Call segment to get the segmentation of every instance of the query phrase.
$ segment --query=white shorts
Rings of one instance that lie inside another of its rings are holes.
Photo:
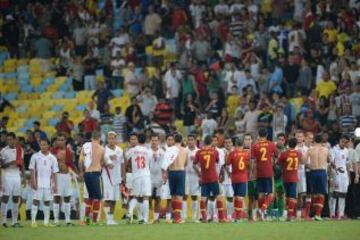
[[[53,200],[53,196],[52,191],[50,188],[38,188],[37,190],[33,190],[33,199],[36,200],[41,201],[43,200],[44,202],[51,201]]]
[[[142,177],[137,177],[133,179],[132,180],[133,189],[132,190],[132,195],[136,197],[150,197],[151,195],[151,181],[150,176],[140,176]]]
[[[299,179],[297,183],[297,194],[305,193],[307,192],[306,175],[305,171],[298,171],[298,179]]]
[[[157,179],[151,178],[151,190],[152,196],[157,197],[161,197],[161,192],[163,183],[162,179]]]
[[[234,192],[233,189],[232,184],[219,184],[220,190],[221,195],[225,197],[230,198],[234,196]]]
[[[5,176],[2,178],[3,188],[1,191],[3,196],[21,196],[22,189],[21,184],[21,178],[16,176]]]
[[[120,200],[120,184],[112,184],[110,181],[109,177],[106,175],[102,175],[103,187],[103,200],[108,201],[116,201]]]
[[[346,172],[344,173],[339,173],[334,176],[334,192],[345,193],[347,193],[348,192],[349,180],[348,174]]]
[[[185,185],[185,194],[188,196],[199,196],[200,194],[199,178],[196,176],[188,174],[186,174]]]
[[[169,183],[168,180],[166,184],[162,184],[161,189],[161,198],[162,200],[166,200],[171,199],[171,198],[170,190]]]
[[[126,173],[126,187],[129,189],[133,189],[133,184],[132,180],[133,181],[132,177],[132,173]],[[131,194],[132,196],[132,193]]]
[[[69,173],[65,174],[60,173],[58,174],[57,175],[57,192],[53,194],[55,195],[53,196],[69,197],[72,195],[72,191],[71,176]]]

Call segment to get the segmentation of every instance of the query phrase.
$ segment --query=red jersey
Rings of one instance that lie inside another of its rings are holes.
[[[196,152],[194,163],[195,164],[200,164],[201,172],[201,179],[202,183],[209,183],[218,182],[218,174],[216,169],[216,165],[219,161],[219,155],[218,151],[214,148],[202,148]]]
[[[273,177],[273,156],[277,156],[278,154],[277,148],[273,142],[266,140],[260,140],[252,146],[251,150],[252,152],[252,157],[256,159],[257,173],[257,178],[264,178]]]
[[[281,165],[282,167],[282,171],[283,181],[285,182],[289,182],[293,183],[298,182],[298,168],[299,162],[302,157],[302,154],[298,151],[294,149],[289,149],[289,150],[282,152],[277,162],[277,164]]]
[[[247,182],[248,180],[248,169],[250,162],[250,152],[246,150],[241,150],[237,149],[230,152],[227,159],[226,164],[232,166],[231,179],[232,183],[240,183]]]

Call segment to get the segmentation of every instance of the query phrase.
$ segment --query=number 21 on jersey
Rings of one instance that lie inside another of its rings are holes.
[[[293,158],[294,157],[288,157],[286,161],[287,163],[287,169],[288,171],[297,170],[298,168],[298,159],[297,157]]]

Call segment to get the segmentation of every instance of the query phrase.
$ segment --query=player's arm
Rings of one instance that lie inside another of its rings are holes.
[[[196,173],[198,176],[199,177],[201,176],[201,172],[198,166],[199,161],[199,157],[197,153],[196,152],[195,158],[193,162],[193,168]]]
[[[36,166],[34,156],[32,156],[30,162],[29,166],[30,172],[30,178],[31,178],[30,180],[31,186],[33,190],[37,190],[37,184],[35,170],[36,172]]]
[[[51,179],[54,184],[53,187],[53,191],[56,192],[57,192],[57,177],[56,177],[59,171],[58,163],[56,158],[54,156],[52,164],[52,168]]]
[[[354,168],[355,176],[354,182],[357,184],[358,183],[359,183],[360,167],[360,161],[356,161],[355,164]]]
[[[122,155],[121,168],[121,173],[120,171],[121,177],[124,183],[126,182],[126,166],[125,162],[124,155]]]
[[[82,182],[84,174],[85,170],[84,161],[84,152],[83,147],[80,152],[79,159],[79,167],[78,165],[79,171],[79,178]]]
[[[105,152],[105,148],[102,147],[101,162],[102,162],[106,165],[105,166],[111,169],[114,167],[114,166],[110,157],[108,156],[106,156]]]

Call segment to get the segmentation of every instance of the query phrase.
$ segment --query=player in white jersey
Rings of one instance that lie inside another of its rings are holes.
[[[49,204],[53,199],[53,193],[57,191],[57,182],[56,173],[59,171],[56,157],[52,155],[49,151],[49,144],[47,140],[42,139],[40,142],[40,151],[32,155],[30,162],[29,167],[31,174],[31,184],[33,191],[33,202],[31,214],[32,222],[32,227],[37,227],[36,218],[40,201],[43,200],[44,202],[44,225],[49,227],[50,209]]]
[[[6,221],[7,219],[7,208],[10,196],[12,196],[12,227],[22,227],[18,222],[19,204],[21,193],[21,178],[25,181],[24,177],[23,156],[23,151],[20,146],[16,146],[16,135],[10,131],[7,135],[7,141],[8,145],[0,151],[0,164],[3,171],[3,175],[0,183],[3,182],[3,187],[0,186],[0,190],[2,189],[1,205],[2,221],[2,226],[7,227]]]
[[[330,210],[330,217],[335,218],[336,214],[336,202],[338,199],[338,218],[340,219],[344,217],[345,201],[349,183],[349,170],[348,151],[345,147],[348,139],[345,135],[340,137],[338,145],[333,147],[331,150],[331,169],[332,189],[329,206]]]
[[[301,218],[302,212],[304,213],[303,216],[305,217],[309,216],[306,213],[307,206],[305,205],[310,205],[311,207],[311,197],[310,199],[306,199],[307,190],[306,172],[305,168],[305,164],[300,163],[298,167],[298,175],[297,192],[298,196],[297,217],[298,219]],[[305,145],[305,138],[304,134],[302,130],[298,130],[296,133],[297,145],[294,149],[298,151],[303,155],[301,156],[305,156],[309,148]]]
[[[57,181],[58,185],[57,192],[54,193],[53,212],[55,225],[60,226],[59,224],[60,202],[63,197],[63,204],[64,209],[65,221],[67,226],[74,226],[71,222],[71,206],[70,199],[72,194],[71,173],[75,174],[76,169],[73,163],[73,153],[71,149],[66,146],[66,140],[65,135],[59,134],[56,139],[55,146],[51,149],[51,153],[57,158],[59,168],[59,172],[57,175]]]
[[[233,215],[234,210],[234,206],[233,199],[234,193],[233,189],[230,175],[232,170],[231,166],[229,166],[225,168],[223,181],[222,184],[223,194],[227,201],[227,216],[229,220],[231,220]],[[224,140],[224,149],[226,156],[234,149],[233,141],[231,137],[227,136],[226,136]]]
[[[104,208],[106,219],[106,225],[114,225],[118,224],[113,220],[114,209],[115,210],[116,201],[120,200],[120,186],[123,178],[125,174],[125,168],[124,163],[123,152],[121,148],[117,146],[117,134],[111,130],[107,135],[107,140],[108,144],[105,148],[105,158],[112,162],[113,167],[114,168],[110,169],[105,165],[102,170],[102,175],[104,195]]]
[[[160,205],[161,201],[162,187],[164,184],[161,176],[161,166],[163,159],[165,153],[163,149],[159,147],[159,137],[156,133],[151,136],[150,144],[150,148],[149,148],[152,153],[152,156],[150,160],[151,185],[152,200],[154,201],[154,223],[159,223],[160,221],[159,217],[160,213]]]
[[[193,160],[194,162],[196,152],[199,150],[196,145],[196,137],[197,136],[189,134],[187,138],[187,149],[188,153],[187,158],[186,175],[185,188],[185,195],[183,200],[182,211],[182,219],[186,219],[187,217],[187,199],[189,195],[191,198],[192,204],[192,219],[194,222],[198,222],[198,197],[200,194],[199,175],[195,171],[193,167]]]
[[[151,151],[144,146],[147,137],[143,134],[139,134],[138,139],[139,145],[130,149],[127,154],[127,158],[128,164],[131,170],[132,176],[132,183],[133,187],[132,192],[133,196],[137,198],[138,204],[138,210],[142,218],[139,219],[139,223],[147,224],[149,217],[149,198],[151,195],[151,188],[150,165],[150,160],[152,156]],[[129,205],[129,215],[130,217],[129,222],[132,222],[133,211],[136,206]]]

